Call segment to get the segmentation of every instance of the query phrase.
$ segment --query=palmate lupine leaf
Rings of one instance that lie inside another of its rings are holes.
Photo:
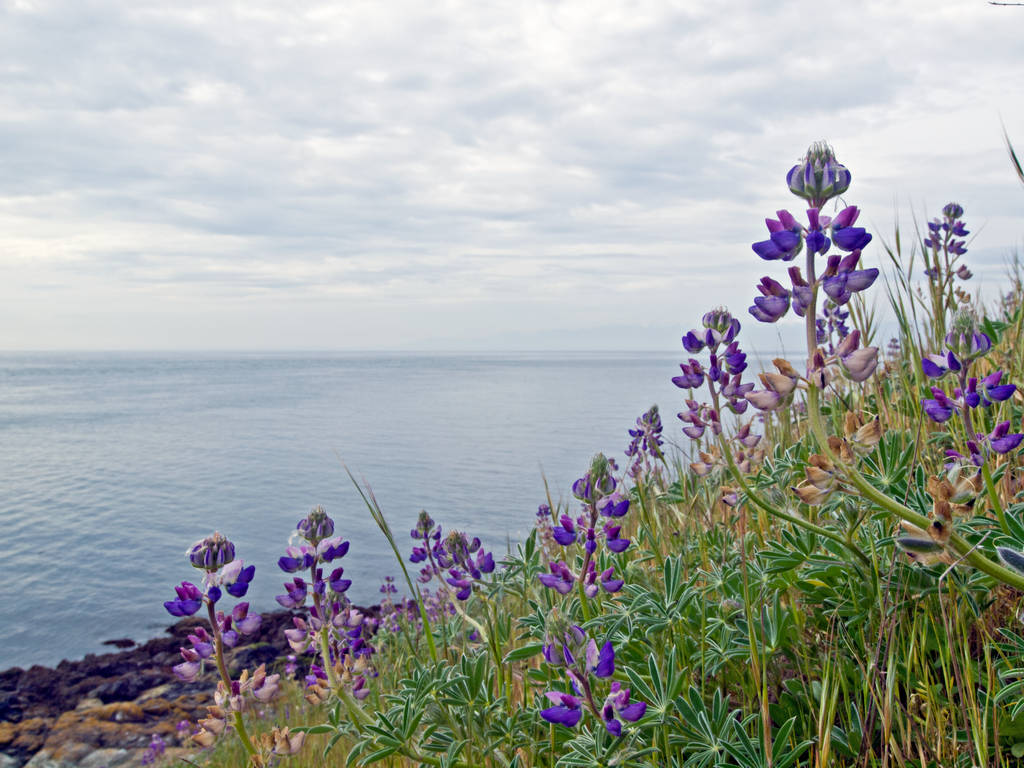
[[[996,547],[997,553],[1000,560],[1004,565],[1021,573],[1024,573],[1024,554],[1008,547]]]
[[[737,739],[732,743],[727,743],[725,747],[742,768],[790,768],[813,743],[813,740],[806,740],[797,744],[791,748],[788,743],[796,718],[791,718],[776,730],[772,737],[771,754],[765,754],[763,739],[759,736],[756,742],[745,731],[751,722],[758,722],[758,731],[762,731],[763,723],[758,715],[752,715],[742,724],[737,721],[732,721]]]

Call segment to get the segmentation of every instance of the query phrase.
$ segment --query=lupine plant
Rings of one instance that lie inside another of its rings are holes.
[[[287,634],[299,679],[274,681],[293,698],[289,736],[317,743],[303,754],[309,765],[465,768],[689,767],[898,766],[1010,768],[1024,758],[1024,633],[1019,628],[1024,588],[1024,471],[1020,458],[1022,402],[1016,386],[1024,369],[1024,281],[1010,282],[1010,297],[989,309],[949,285],[967,278],[959,263],[966,231],[959,206],[951,203],[916,246],[929,249],[925,274],[902,265],[900,249],[886,248],[899,273],[892,279],[871,263],[877,239],[862,226],[859,207],[835,202],[849,191],[854,177],[826,144],[815,144],[785,177],[789,190],[807,204],[804,214],[778,209],[752,251],[776,270],[760,279],[748,312],[754,322],[773,323],[792,313],[802,321],[807,350],[749,376],[741,318],[718,306],[681,337],[686,357],[673,381],[682,390],[675,429],[652,407],[623,429],[626,467],[599,453],[572,486],[544,494],[531,535],[501,556],[477,538],[444,530],[426,511],[411,521],[412,550],[399,542],[367,485],[356,485],[393,551],[405,580],[385,580],[379,622],[344,599],[349,584],[335,561],[348,549],[319,508],[302,520],[280,566],[292,577],[279,601],[296,614]],[[241,598],[252,576],[218,537],[193,552],[207,579],[181,585],[168,610],[183,617],[207,606],[212,628],[195,631],[180,671],[187,677],[223,654],[215,646],[254,617],[247,608],[216,616],[222,590]],[[900,330],[882,359],[865,301],[885,282]],[[221,739],[210,764],[218,768],[239,765],[229,739]],[[906,275],[929,282],[919,292]]]
[[[254,575],[255,567],[236,560],[234,544],[219,533],[214,533],[191,546],[187,554],[190,564],[204,573],[201,586],[187,581],[175,588],[177,597],[163,604],[172,617],[193,616],[205,606],[209,623],[209,631],[200,626],[188,637],[191,647],[181,649],[182,663],[174,667],[175,676],[186,682],[196,681],[206,660],[213,661],[219,675],[215,696],[215,705],[208,707],[208,715],[198,723],[202,728],[192,737],[199,746],[209,747],[228,729],[229,720],[244,747],[248,762],[253,766],[270,765],[276,756],[295,754],[302,746],[304,734],[290,732],[288,728],[277,728],[254,739],[249,735],[243,715],[253,701],[264,703],[271,701],[278,694],[279,674],[267,675],[263,664],[252,673],[246,670],[234,681],[227,670],[225,651],[237,644],[240,634],[253,634],[261,624],[260,614],[250,612],[247,602],[237,603],[228,614],[215,608],[225,593],[234,598],[243,598]]]

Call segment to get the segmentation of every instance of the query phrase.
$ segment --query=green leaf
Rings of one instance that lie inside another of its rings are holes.
[[[506,664],[519,661],[530,658],[542,652],[543,648],[543,643],[533,643],[511,650],[503,659],[503,663]]]

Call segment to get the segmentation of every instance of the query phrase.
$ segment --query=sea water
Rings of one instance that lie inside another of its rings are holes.
[[[105,650],[104,639],[154,637],[173,621],[162,606],[182,580],[198,580],[183,554],[190,544],[217,529],[234,541],[238,557],[257,566],[248,598],[257,609],[274,609],[286,575],[275,565],[297,523],[315,504],[323,505],[352,547],[340,563],[353,581],[349,596],[361,605],[376,602],[385,575],[402,582],[398,565],[343,468],[370,485],[406,554],[418,510],[425,509],[444,527],[479,536],[498,558],[529,533],[547,481],[554,499],[570,497],[569,488],[598,450],[621,459],[636,417],[654,403],[661,405],[668,441],[686,443],[674,414],[681,409],[683,393],[670,384],[681,356],[636,353],[406,354],[280,354],[4,353],[0,357],[0,668],[45,664]]]

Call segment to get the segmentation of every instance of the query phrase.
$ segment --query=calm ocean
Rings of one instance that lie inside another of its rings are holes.
[[[675,417],[683,396],[671,383],[680,357],[639,353],[407,354],[195,354],[25,353],[0,355],[0,522],[4,547],[0,568],[0,668],[58,661],[108,649],[103,640],[125,637],[142,640],[160,633],[172,621],[162,607],[178,582],[198,576],[183,557],[187,546],[216,528],[234,540],[240,558],[258,567],[249,598],[257,608],[270,609],[285,577],[275,565],[297,521],[315,504],[323,505],[352,545],[343,562],[355,602],[374,603],[383,577],[401,572],[340,464],[369,481],[402,545],[421,507],[446,527],[480,536],[498,555],[528,532],[548,478],[553,497],[563,496],[599,449],[620,459],[635,418],[653,403],[661,405],[668,440],[682,441]]]

